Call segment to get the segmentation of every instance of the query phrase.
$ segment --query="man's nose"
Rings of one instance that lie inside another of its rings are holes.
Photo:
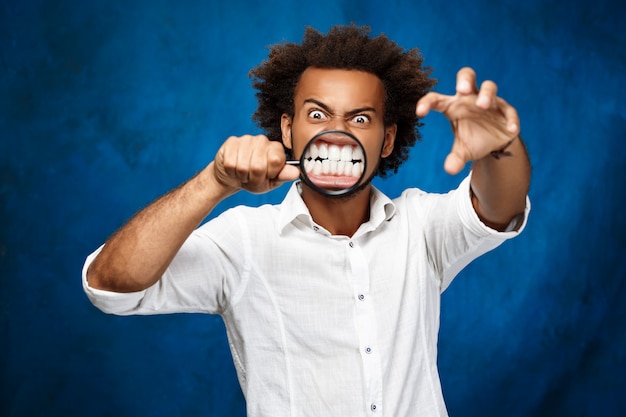
[[[347,129],[347,122],[345,118],[340,116],[333,116],[329,122],[328,129],[331,130],[337,130],[346,131]]]

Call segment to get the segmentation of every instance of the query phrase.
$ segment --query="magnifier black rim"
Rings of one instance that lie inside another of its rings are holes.
[[[319,193],[328,196],[338,196],[349,195],[360,188],[363,180],[367,174],[367,157],[364,146],[362,144],[359,139],[349,132],[335,129],[336,130],[328,130],[320,132],[313,136],[307,143],[300,158],[301,176],[302,181],[308,186]],[[357,182],[353,185],[347,188],[338,190],[331,190],[325,189],[314,184],[309,178],[304,167],[306,151],[316,140],[323,136],[334,133],[341,134],[348,136],[363,150],[363,171]]]

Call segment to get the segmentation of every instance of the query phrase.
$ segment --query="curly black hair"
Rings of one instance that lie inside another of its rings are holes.
[[[249,76],[253,79],[252,86],[257,89],[258,107],[253,116],[253,120],[264,130],[270,140],[281,141],[281,129],[280,122],[282,114],[294,115],[294,98],[296,86],[303,72],[309,67],[336,69],[361,70],[378,76],[384,85],[386,96],[384,107],[384,126],[398,124],[394,150],[390,156],[381,160],[378,169],[378,176],[385,177],[389,171],[397,172],[401,164],[408,158],[409,150],[421,137],[418,128],[422,126],[415,113],[416,102],[436,84],[436,80],[430,77],[433,69],[423,66],[423,59],[417,47],[406,51],[382,34],[376,37],[370,37],[370,28],[366,26],[361,27],[351,26],[333,26],[325,36],[311,27],[307,27],[301,44],[285,43],[275,45],[270,48],[268,59],[250,71]]]

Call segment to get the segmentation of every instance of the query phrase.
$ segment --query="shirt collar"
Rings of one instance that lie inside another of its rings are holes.
[[[278,221],[279,234],[282,234],[285,228],[290,224],[296,221],[299,221],[312,228],[315,226],[309,211],[301,197],[301,182],[297,181],[293,183],[280,206],[279,223]],[[374,186],[372,186],[372,193],[370,199],[370,220],[362,225],[356,235],[361,234],[374,230],[384,222],[392,218],[396,211],[396,207],[392,200]]]

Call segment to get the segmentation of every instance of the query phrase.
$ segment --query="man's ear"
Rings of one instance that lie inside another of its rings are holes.
[[[381,154],[381,157],[384,158],[388,157],[392,152],[394,148],[397,130],[397,124],[392,124],[392,125],[385,127],[385,136]]]
[[[291,140],[292,136],[291,132],[292,128],[292,117],[285,113],[281,117],[281,123],[282,141],[284,146],[288,149],[292,149],[292,142]]]

